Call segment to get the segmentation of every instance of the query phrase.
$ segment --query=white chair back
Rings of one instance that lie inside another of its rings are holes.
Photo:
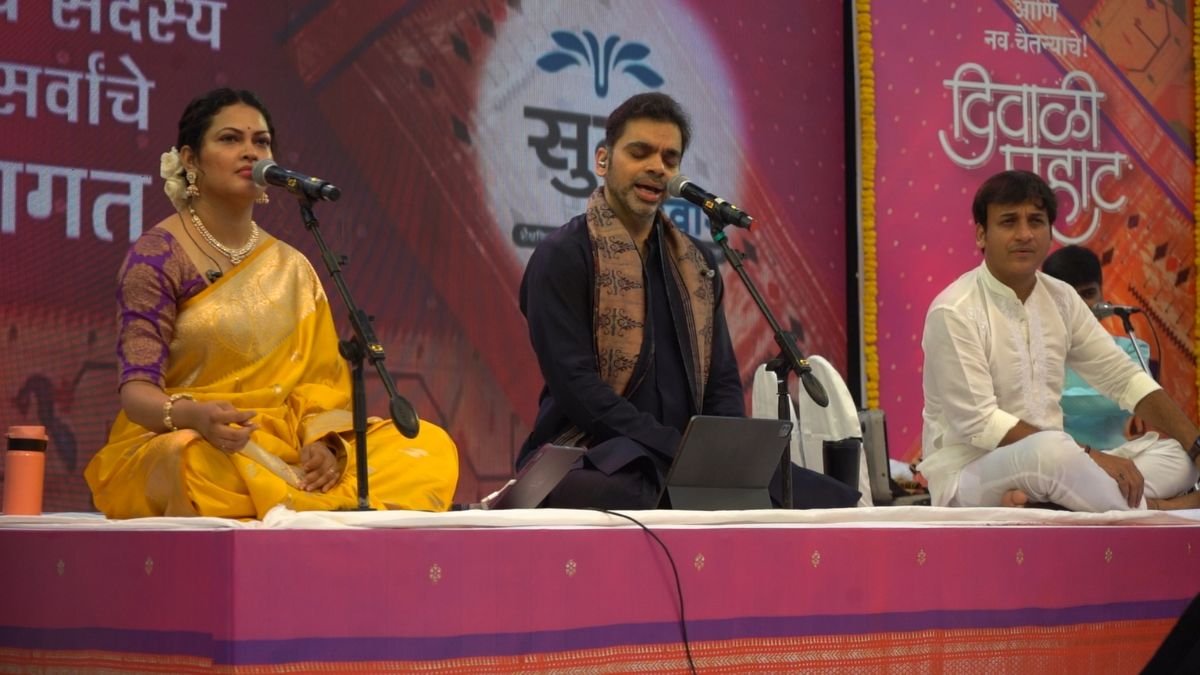
[[[813,373],[824,387],[829,397],[829,407],[822,408],[812,401],[805,391],[791,394],[792,401],[798,403],[800,434],[793,434],[791,455],[793,463],[820,473],[824,472],[823,441],[863,437],[856,405],[842,377],[827,359],[818,355],[807,357]],[[752,387],[752,417],[778,418],[777,377],[762,364],[756,371]],[[860,449],[858,490],[863,494],[858,506],[872,506],[870,475],[864,450]],[[799,390],[798,378],[792,376],[789,383],[793,393]],[[796,418],[797,405],[793,402],[789,407],[794,423]]]

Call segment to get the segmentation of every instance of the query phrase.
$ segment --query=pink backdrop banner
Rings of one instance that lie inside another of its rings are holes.
[[[1169,393],[1193,416],[1197,407],[1192,333],[1195,310],[1193,184],[1192,3],[963,0],[918,11],[905,2],[872,3],[878,132],[877,207],[879,302],[880,405],[887,413],[891,455],[909,460],[920,454],[923,356],[920,343],[925,312],[934,296],[960,274],[980,264],[970,207],[976,187],[987,177],[1006,168],[1031,169],[1047,178],[1060,200],[1054,236],[1058,244],[1077,243],[1097,251],[1104,265],[1106,300],[1146,309],[1134,325],[1140,337],[1154,344],[1153,330],[1162,343],[1152,354],[1161,362],[1161,381]],[[1120,334],[1119,319],[1108,319],[1107,328]]]
[[[118,410],[115,357],[115,272],[131,240],[171,212],[158,177],[159,155],[174,143],[178,115],[191,97],[222,84],[256,90],[271,109],[278,132],[280,165],[321,175],[344,189],[343,200],[317,209],[327,241],[351,259],[346,275],[359,303],[371,313],[401,391],[425,418],[447,427],[463,451],[459,501],[475,500],[508,478],[516,450],[532,422],[541,381],[516,302],[524,263],[541,236],[581,210],[595,181],[591,158],[608,112],[633,92],[656,90],[672,93],[692,114],[696,132],[682,169],[700,184],[744,206],[758,221],[755,231],[732,236],[783,324],[802,334],[802,347],[845,368],[846,320],[841,3],[731,3],[703,0],[525,3],[482,1],[317,0],[304,2],[1,0],[0,15],[0,318],[4,327],[0,366],[0,424],[44,423],[51,434],[46,509],[90,508],[81,473]],[[776,351],[768,328],[726,268],[730,324],[744,376]],[[280,193],[255,215],[260,225],[311,255],[314,248],[291,199]],[[694,206],[671,202],[669,211],[688,231],[708,239],[707,226]],[[371,385],[371,410],[384,410],[382,386]]]

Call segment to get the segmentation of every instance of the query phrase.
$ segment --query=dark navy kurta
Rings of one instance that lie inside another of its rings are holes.
[[[644,278],[649,293],[644,342],[633,377],[634,388],[624,397],[599,378],[593,330],[594,263],[585,216],[580,214],[539,244],[527,266],[520,290],[520,307],[528,322],[530,337],[545,383],[535,424],[517,459],[518,469],[537,448],[574,426],[588,434],[589,462],[604,473],[614,473],[641,456],[650,458],[661,475],[669,465],[690,417],[695,414],[744,416],[744,394],[721,302],[724,291],[720,275],[713,277],[716,302],[709,377],[703,401],[692,401],[691,345],[688,340],[678,292],[666,269],[657,225],[648,242]],[[711,253],[697,243],[710,269],[717,269]]]

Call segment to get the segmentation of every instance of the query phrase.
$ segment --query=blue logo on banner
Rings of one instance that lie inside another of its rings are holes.
[[[591,65],[593,72],[595,93],[603,99],[608,94],[610,74],[618,69],[622,63],[626,64],[620,71],[633,77],[647,87],[655,89],[664,83],[663,77],[642,62],[650,55],[650,48],[643,44],[635,42],[627,42],[613,53],[620,40],[619,36],[609,35],[602,48],[597,38],[591,31],[583,30],[582,37],[568,31],[554,31],[550,35],[559,48],[547,53],[537,60],[538,67],[549,73],[554,73],[573,66]]]

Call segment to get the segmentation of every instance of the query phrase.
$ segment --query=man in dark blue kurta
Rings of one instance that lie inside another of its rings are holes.
[[[724,288],[712,254],[674,226],[661,210],[668,180],[676,174],[690,138],[690,125],[680,106],[665,94],[647,93],[626,100],[608,117],[605,144],[596,150],[596,174],[605,180],[589,199],[586,211],[543,240],[531,257],[520,290],[520,303],[545,383],[534,428],[518,456],[518,469],[545,443],[588,447],[588,453],[542,503],[547,507],[652,508],[689,418],[694,414],[744,416],[744,394],[721,303]],[[822,495],[838,494],[837,505],[852,505],[857,497],[830,480]],[[823,479],[813,473],[804,485]]]

